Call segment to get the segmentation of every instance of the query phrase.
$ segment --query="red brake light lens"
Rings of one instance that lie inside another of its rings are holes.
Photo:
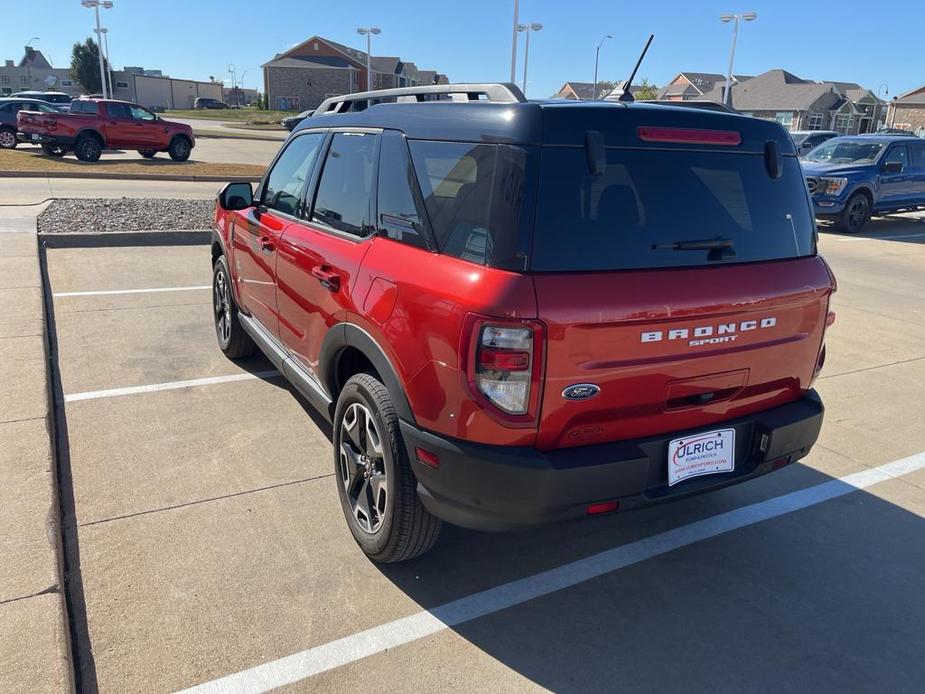
[[[741,134],[736,131],[728,131],[701,129],[641,126],[636,129],[640,140],[647,142],[664,142],[690,144],[733,146],[741,144]]]
[[[587,515],[599,515],[607,513],[611,513],[617,511],[619,507],[619,501],[613,500],[615,501],[607,501],[589,504],[586,509]]]

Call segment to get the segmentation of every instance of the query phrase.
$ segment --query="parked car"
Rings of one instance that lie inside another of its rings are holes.
[[[528,102],[514,85],[459,84],[384,90],[379,98],[454,96],[475,101],[436,100],[365,105],[360,94],[328,99],[290,135],[259,184],[230,183],[218,195],[212,245],[214,316],[219,347],[230,359],[244,358],[259,348],[333,426],[333,468],[342,509],[355,541],[374,561],[398,561],[422,554],[435,543],[442,521],[483,530],[501,530],[612,512],[743,482],[796,461],[809,453],[820,431],[824,408],[812,385],[825,359],[824,338],[835,279],[817,251],[815,228],[799,161],[788,135],[778,123],[703,110],[594,102]]]
[[[47,102],[26,98],[0,98],[0,148],[11,149],[17,147],[17,115],[20,110],[27,110],[45,113],[53,113],[60,112],[60,109]]]
[[[61,92],[49,92],[31,91],[23,91],[10,95],[16,98],[27,98],[65,106],[70,103],[73,99],[71,95]]]
[[[150,111],[135,104],[123,101],[96,99],[78,99],[71,102],[68,112],[50,114],[33,111],[20,111],[17,117],[21,140],[58,148],[64,153],[72,149],[79,160],[91,162],[97,161],[104,149],[136,149],[144,158],[152,158],[159,152],[167,152],[173,161],[186,161],[196,143],[191,127],[185,124],[165,120]]]
[[[826,141],[841,134],[836,131],[831,131],[817,130],[815,131],[791,131],[790,134],[797,149],[798,156],[802,156],[811,151],[816,147]]]
[[[925,206],[925,141],[894,134],[852,136],[833,138],[815,149],[803,158],[803,168],[817,218],[833,221],[838,230],[850,233],[858,232],[867,222],[871,215],[912,210]]]
[[[291,131],[300,123],[305,119],[309,117],[314,113],[314,109],[310,109],[302,112],[296,115],[283,118],[280,122],[287,130]]]
[[[896,135],[900,136],[913,137],[917,136],[915,132],[911,130],[899,128],[889,127],[887,128],[882,128],[877,131],[876,134],[881,135]]]
[[[213,98],[199,97],[194,100],[194,109],[228,109],[229,105],[223,101]]]

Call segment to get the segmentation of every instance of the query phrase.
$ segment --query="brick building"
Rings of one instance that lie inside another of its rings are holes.
[[[264,81],[269,107],[273,109],[298,111],[317,107],[325,98],[365,90],[367,83],[367,53],[318,36],[313,37],[277,56],[263,65]],[[418,70],[414,63],[403,61],[400,57],[372,56],[371,62],[374,90],[424,84],[447,84],[449,78],[433,70]]]
[[[899,96],[891,101],[888,108],[887,124],[891,127],[901,128],[914,131],[925,136],[925,84],[917,89]]]

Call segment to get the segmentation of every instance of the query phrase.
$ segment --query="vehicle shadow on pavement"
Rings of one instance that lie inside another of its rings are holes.
[[[853,238],[868,238],[919,244],[925,243],[925,217],[893,216],[873,217],[860,231],[852,234],[835,231],[831,223],[817,221],[818,231],[832,237]]]
[[[925,519],[862,490],[844,496],[702,541],[452,628],[463,639],[538,685],[554,691],[590,692],[627,687],[634,691],[848,691],[918,691],[925,671],[919,648],[925,640],[925,595],[920,586],[925,569]],[[425,609],[763,499],[828,482],[833,478],[799,464],[763,479],[694,498],[619,515],[525,532],[489,535],[448,527],[434,551],[407,564],[379,566],[380,572]]]

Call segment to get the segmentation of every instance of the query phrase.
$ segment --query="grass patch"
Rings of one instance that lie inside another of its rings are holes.
[[[107,159],[105,151],[98,162],[81,162],[70,154],[62,159],[45,155],[40,148],[19,149],[13,150],[0,149],[0,171],[55,173],[69,172],[98,173],[131,173],[151,175],[218,176],[250,176],[259,177],[263,175],[266,167],[250,164],[232,164],[199,162],[192,159],[185,162],[174,162],[165,154],[160,154],[154,159],[144,159],[139,156],[137,160]]]

